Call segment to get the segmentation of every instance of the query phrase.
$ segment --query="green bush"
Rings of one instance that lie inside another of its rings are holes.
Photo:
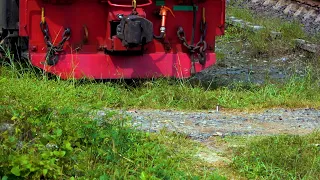
[[[129,126],[127,117],[110,112],[105,116],[98,118],[90,117],[87,110],[78,110],[66,107],[59,110],[52,107],[41,106],[37,107],[16,107],[19,105],[5,105],[2,103],[0,107],[2,124],[6,123],[14,126],[1,133],[0,146],[0,174],[9,178],[18,177],[32,179],[47,178],[51,179],[55,178],[64,179],[73,178],[88,179],[100,178],[107,179],[111,178],[122,179],[130,179],[134,178],[149,179],[174,179],[202,177],[202,172],[193,169],[191,162],[195,160],[193,156],[180,151],[179,143],[173,141],[178,141],[179,137],[167,137],[166,141],[175,144],[175,148],[167,147],[162,139],[164,135],[157,136],[135,130]]]
[[[165,132],[155,134],[139,131],[131,126],[130,117],[111,111],[103,110],[106,105],[118,106],[119,101],[127,99],[121,94],[127,91],[123,88],[99,84],[84,84],[66,81],[39,79],[27,73],[14,76],[16,73],[1,67],[0,78],[0,178],[19,179],[74,179],[195,179],[203,179],[222,178],[195,157],[197,145],[183,136]]]

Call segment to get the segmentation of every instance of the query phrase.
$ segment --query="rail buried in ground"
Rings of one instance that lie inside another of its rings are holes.
[[[250,30],[254,32],[259,31],[265,28],[264,26],[256,25],[253,24],[249,22],[247,22],[241,19],[239,19],[233,16],[229,16],[231,17],[227,17],[226,23],[228,24],[226,25],[236,26],[241,28]],[[296,47],[309,52],[312,53],[317,54],[315,55],[320,56],[320,45],[318,44],[314,44],[303,39],[292,39],[292,41],[294,41],[296,45]],[[277,31],[270,31],[270,37],[275,38],[281,37],[282,35],[282,33]]]
[[[298,16],[302,16],[304,20],[309,19],[313,19],[315,23],[316,23],[320,22],[320,1],[318,0],[249,0],[253,3],[258,3],[265,6],[271,6],[275,9],[279,10],[282,9],[284,14],[291,14],[296,17]]]

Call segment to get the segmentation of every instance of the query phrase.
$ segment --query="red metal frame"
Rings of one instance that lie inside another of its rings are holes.
[[[132,8],[132,5],[123,5],[111,3],[111,1],[109,0],[107,1],[110,6],[119,7],[127,7]],[[152,0],[148,0],[148,3],[142,4],[140,6],[138,3],[136,7],[143,7],[151,5],[153,3]]]
[[[187,78],[191,76],[190,72],[191,64],[188,50],[180,42],[176,33],[179,26],[183,27],[189,44],[191,40],[193,13],[190,11],[174,11],[175,18],[168,13],[166,21],[166,43],[170,46],[170,50],[166,50],[166,45],[157,40],[154,40],[145,46],[145,51],[143,55],[127,56],[122,56],[107,54],[102,51],[103,47],[113,52],[114,50],[125,52],[126,48],[123,47],[120,40],[116,36],[111,36],[112,30],[112,21],[118,21],[117,13],[127,15],[131,13],[131,8],[115,6],[109,4],[110,0],[106,1],[100,0],[68,0],[71,4],[59,4],[60,1],[51,0],[51,3],[44,3],[43,0],[20,0],[20,36],[24,36],[29,38],[29,44],[30,60],[33,65],[60,76],[64,79],[71,78],[85,78],[106,79],[129,78],[144,78],[166,76],[182,78]],[[205,7],[208,26],[206,40],[208,44],[207,57],[207,61],[204,66],[196,62],[196,71],[199,72],[211,66],[216,63],[216,57],[214,52],[216,36],[223,35],[224,31],[225,15],[225,0],[208,0],[199,5],[196,19],[197,23],[197,29],[195,29],[195,42],[198,42],[200,38],[200,22],[202,17],[201,8]],[[62,32],[65,27],[71,28],[71,38],[66,43],[64,47],[64,54],[60,56],[59,61],[55,66],[48,66],[44,64],[46,50],[46,46],[43,35],[40,28],[41,12],[42,6],[45,10],[46,20],[48,24],[52,40],[56,43],[60,41]],[[153,22],[154,30],[155,34],[159,34],[159,29],[161,25],[161,19],[153,15],[155,10],[161,9],[154,2],[147,6],[152,0],[143,0],[137,10],[138,14]],[[75,49],[83,39],[83,27],[85,25],[89,30],[88,43],[83,45],[80,51],[76,53]],[[113,0],[112,4],[116,1],[118,5],[130,4],[132,0]],[[176,1],[166,0],[166,6],[172,9]],[[144,8],[140,7],[144,4]]]

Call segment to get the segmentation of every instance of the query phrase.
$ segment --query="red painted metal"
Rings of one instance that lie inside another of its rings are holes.
[[[127,7],[131,8],[132,6],[133,5],[129,5],[115,4],[113,3],[109,0],[107,1],[110,6],[121,7]],[[148,0],[148,3],[142,4],[141,5],[139,4],[138,3],[136,7],[143,7],[148,6],[152,4],[152,1],[150,0]]]
[[[188,53],[188,49],[181,45],[176,33],[179,26],[184,28],[187,40],[191,43],[192,25],[193,16],[192,11],[173,11],[175,17],[169,14],[166,16],[166,35],[165,44],[155,39],[144,47],[144,55],[123,56],[126,52],[126,48],[122,46],[121,41],[113,34],[113,30],[118,20],[118,14],[129,15],[133,9],[126,7],[120,7],[110,6],[109,0],[46,0],[47,2],[40,0],[20,0],[20,27],[19,32],[20,36],[25,36],[29,38],[30,56],[31,63],[36,66],[60,76],[65,79],[70,77],[81,78],[86,77],[100,79],[135,78],[143,78],[165,76],[184,78],[190,77],[191,62]],[[206,18],[208,25],[206,40],[208,44],[207,57],[206,65],[203,66],[196,62],[196,70],[199,72],[215,64],[216,61],[214,49],[216,36],[223,35],[224,31],[225,4],[225,0],[207,0],[199,5],[196,19],[197,25],[195,32],[195,43],[200,40],[200,23],[202,16],[202,8],[206,7]],[[71,29],[71,38],[64,44],[64,54],[59,57],[59,61],[55,66],[49,67],[43,64],[44,60],[44,56],[47,51],[43,35],[40,28],[41,12],[42,6],[45,11],[46,21],[49,27],[49,31],[53,42],[58,43],[61,39],[63,30],[67,27]],[[161,17],[154,16],[154,11],[160,9],[160,6],[156,6],[155,0],[140,0],[137,5],[142,5],[152,1],[152,4],[142,7],[136,9],[139,14],[152,22],[155,34],[159,34],[159,29],[161,25]],[[88,28],[88,43],[82,45],[81,51],[74,51],[83,40],[83,28],[84,25]],[[110,2],[122,5],[131,4],[131,0],[112,0]],[[172,9],[174,5],[179,5],[173,0],[166,0],[166,6]],[[114,52],[119,51],[121,55],[112,55],[104,52]],[[139,47],[131,50],[141,50]]]
[[[174,77],[181,78],[185,78],[190,77],[190,73],[191,63],[185,59],[190,59],[187,53],[177,53],[175,54],[171,53],[167,54],[161,53],[153,53],[142,56],[134,56],[129,58],[124,56],[120,57],[110,56],[103,53],[91,54],[68,54],[61,56],[60,61],[56,66],[47,66],[43,65],[44,53],[31,53],[31,57],[33,60],[33,64],[39,67],[43,67],[47,71],[54,74],[58,74],[63,79],[73,78],[80,79],[80,78],[97,79],[140,78]],[[205,66],[196,63],[196,70],[200,71],[210,66],[216,62],[216,58],[214,53],[207,54],[207,62]]]

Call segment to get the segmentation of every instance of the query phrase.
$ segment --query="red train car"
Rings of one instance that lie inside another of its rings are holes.
[[[18,51],[19,56],[26,58],[35,66],[64,79],[73,78],[115,79],[124,78],[147,78],[168,77],[187,78],[215,64],[216,60],[215,51],[215,42],[216,36],[224,35],[225,13],[225,0],[0,0],[0,39],[1,45]]]

